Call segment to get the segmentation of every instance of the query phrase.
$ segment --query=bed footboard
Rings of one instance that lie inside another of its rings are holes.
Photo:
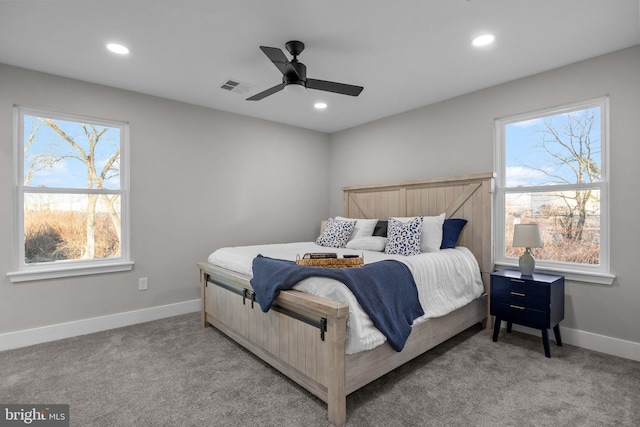
[[[293,290],[281,292],[272,309],[264,314],[256,301],[247,277],[204,263],[199,263],[202,291],[202,321],[204,326],[212,325],[319,398],[327,403],[329,420],[338,427],[346,423],[346,374],[345,369],[346,323],[349,310],[347,305]]]

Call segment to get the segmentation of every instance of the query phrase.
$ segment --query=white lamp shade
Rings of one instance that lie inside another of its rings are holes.
[[[516,224],[514,227],[514,234],[512,246],[516,247],[535,248],[542,247],[542,243],[539,229],[538,224]]]

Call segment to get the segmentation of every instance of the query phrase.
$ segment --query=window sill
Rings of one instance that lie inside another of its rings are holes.
[[[14,271],[6,274],[13,283],[52,279],[79,276],[128,271],[132,270],[134,261],[121,261],[111,263],[91,264],[68,266],[70,265],[60,266],[56,266],[36,267],[32,269]]]
[[[616,275],[604,273],[588,272],[565,269],[559,268],[555,269],[551,268],[536,268],[534,272],[542,273],[555,274],[564,276],[566,281],[580,282],[603,285],[612,285]],[[500,267],[502,268],[519,269],[518,264],[514,263],[495,263],[496,268]]]

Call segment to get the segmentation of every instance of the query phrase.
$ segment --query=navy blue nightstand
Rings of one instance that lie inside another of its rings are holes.
[[[545,356],[550,357],[548,334],[548,329],[553,328],[556,341],[558,346],[562,346],[559,323],[564,317],[564,277],[560,276],[535,273],[531,276],[523,276],[518,270],[501,270],[491,274],[490,285],[490,314],[495,316],[493,342],[497,342],[502,320],[507,321],[507,332],[511,332],[513,323],[541,330]]]

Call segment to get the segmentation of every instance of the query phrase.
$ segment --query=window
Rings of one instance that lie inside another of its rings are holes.
[[[609,272],[608,207],[608,166],[607,162],[608,140],[608,99],[604,98],[578,104],[496,120],[496,164],[497,168],[496,215],[496,264],[516,265],[523,248],[512,248],[514,223],[538,223],[544,248],[533,249],[536,260],[536,270],[561,271],[568,279],[610,284],[614,278]]]
[[[128,188],[127,167],[128,127],[125,123],[16,107],[15,112],[16,198],[15,271],[8,274],[13,282],[67,276],[128,270],[132,269],[128,249],[128,210],[127,192]]]

